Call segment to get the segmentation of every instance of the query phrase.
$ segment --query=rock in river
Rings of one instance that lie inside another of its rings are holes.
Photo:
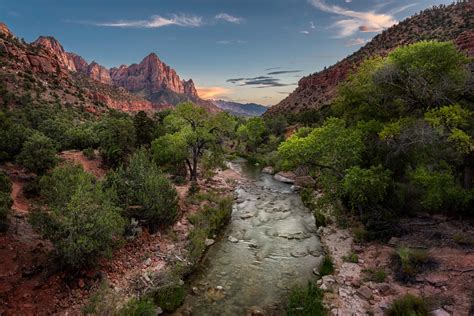
[[[278,172],[278,173],[274,175],[274,179],[279,181],[282,182],[292,184],[295,182],[296,175],[292,172],[290,171],[288,172]]]

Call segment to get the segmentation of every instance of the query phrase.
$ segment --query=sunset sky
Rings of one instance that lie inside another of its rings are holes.
[[[421,0],[417,2],[405,0],[141,0],[128,1],[122,0],[105,1],[88,0],[0,0],[0,20],[6,23],[17,36],[33,41],[40,35],[52,35],[60,41],[66,50],[77,53],[90,62],[94,60],[107,67],[136,63],[151,52],[156,52],[160,59],[176,70],[183,79],[193,79],[203,98],[220,98],[241,102],[254,102],[266,105],[275,104],[295,89],[297,81],[302,77],[335,63],[356,50],[378,33],[410,15],[433,5],[453,2],[438,0]]]

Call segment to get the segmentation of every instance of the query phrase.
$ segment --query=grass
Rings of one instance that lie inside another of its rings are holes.
[[[412,279],[424,269],[432,262],[426,250],[403,247],[397,250],[394,258],[397,265],[396,267],[398,278],[404,281],[407,281]]]
[[[369,281],[380,283],[384,282],[387,276],[387,274],[385,270],[381,268],[368,268],[370,269],[365,269],[362,271],[366,274],[365,275],[364,281],[368,282]]]
[[[319,273],[321,277],[326,275],[330,275],[334,273],[334,265],[332,259],[329,255],[326,255],[323,260],[319,268]]]
[[[308,281],[308,285],[305,287],[296,287],[291,290],[289,297],[287,308],[287,316],[323,316],[328,314],[322,303],[323,298],[324,294],[322,290],[318,288],[312,283]]]
[[[386,312],[386,316],[426,316],[431,315],[429,308],[425,301],[421,298],[410,294],[406,294],[406,295],[395,300],[390,307]]]
[[[327,222],[326,216],[320,211],[316,210],[313,213],[315,220],[316,227],[321,227],[326,226]]]
[[[117,313],[117,316],[155,316],[157,312],[157,308],[151,299],[147,298],[135,299],[137,298],[133,298],[128,301],[126,305]]]
[[[354,263],[358,263],[359,261],[358,255],[355,253],[352,252],[350,253],[346,256],[343,257],[343,260],[346,262]]]
[[[453,235],[453,241],[460,245],[466,246],[470,246],[474,245],[474,239],[469,236],[469,235],[462,233],[457,233]]]

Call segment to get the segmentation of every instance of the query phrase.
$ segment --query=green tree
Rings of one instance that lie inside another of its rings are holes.
[[[145,145],[149,147],[153,139],[155,128],[155,123],[144,111],[140,111],[134,116],[133,121],[136,134],[136,140],[137,146]]]
[[[129,154],[133,151],[135,147],[136,135],[133,121],[127,116],[112,115],[104,119],[101,123],[99,127],[100,150],[105,161],[112,166],[117,166],[126,159]]]
[[[12,158],[16,155],[20,153],[23,144],[31,133],[24,125],[14,121],[6,114],[4,112],[0,112],[0,161],[13,159]]]
[[[161,163],[167,162],[163,157],[169,157],[174,160],[183,157],[188,167],[191,181],[197,181],[198,172],[197,174],[198,163],[205,151],[212,151],[219,148],[227,134],[234,130],[235,121],[226,113],[210,113],[203,108],[190,103],[183,103],[178,105],[174,111],[165,118],[165,123],[170,131],[172,136],[164,136],[154,141],[152,145],[154,157]],[[177,149],[164,149],[169,144],[173,144],[177,145]],[[161,151],[166,151],[162,156]]]
[[[56,155],[56,148],[53,141],[51,139],[39,132],[34,132],[25,142],[21,151],[17,158],[18,163],[26,168],[30,171],[40,174],[44,173],[47,170],[55,166],[58,161]]]
[[[0,232],[6,229],[5,222],[6,224],[7,217],[13,204],[13,201],[11,197],[11,181],[5,173],[0,171]]]
[[[148,153],[142,149],[133,154],[128,165],[120,167],[117,171],[113,171],[107,175],[106,186],[112,189],[116,192],[119,203],[124,207],[127,216],[146,220],[152,230],[156,230],[159,226],[172,224],[176,219],[178,212],[178,196],[176,190],[172,185],[159,170],[155,163],[150,159]]]
[[[71,184],[69,179],[65,180],[64,192],[59,192],[57,201],[52,200],[50,210],[38,210],[32,213],[30,219],[32,224],[42,235],[53,243],[58,258],[64,267],[72,270],[76,270],[94,263],[102,256],[109,256],[124,230],[124,221],[120,214],[120,209],[113,205],[109,192],[104,191],[100,184],[95,184],[85,176],[77,175],[77,183]],[[63,199],[70,191],[72,194],[65,205]],[[59,190],[62,186],[57,186]]]
[[[238,138],[246,144],[247,150],[251,152],[256,153],[258,145],[262,143],[264,134],[266,132],[266,128],[265,123],[262,118],[258,117],[248,119],[246,123],[240,126],[237,130],[237,134]]]

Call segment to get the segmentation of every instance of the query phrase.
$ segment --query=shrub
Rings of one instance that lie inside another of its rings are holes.
[[[135,131],[133,123],[129,117],[116,117],[112,116],[103,120],[99,127],[99,142],[102,156],[107,163],[113,166],[117,166],[125,161],[125,158],[132,152],[135,147]]]
[[[329,255],[326,255],[323,260],[319,268],[319,272],[320,276],[330,275],[334,273],[334,265],[332,259]]]
[[[348,196],[350,205],[354,208],[355,207],[362,209],[369,205],[376,205],[384,200],[390,181],[390,171],[384,169],[380,166],[375,167],[373,166],[368,169],[363,169],[359,167],[352,167],[348,169],[343,181],[343,188],[346,195]]]
[[[98,286],[91,294],[88,300],[81,310],[84,315],[105,316],[115,316],[118,310],[117,306],[119,305],[119,298],[117,294],[109,285],[106,281],[102,281]]]
[[[427,316],[431,315],[431,314],[427,305],[422,298],[410,294],[406,294],[406,295],[395,300],[390,307],[386,312],[386,316]]]
[[[172,281],[153,290],[150,295],[155,303],[159,306],[166,312],[172,312],[181,305],[184,301],[186,294],[184,287],[177,282]]]
[[[133,298],[128,301],[126,305],[118,312],[118,316],[153,316],[157,315],[157,308],[151,299],[143,298],[139,299]]]
[[[10,195],[11,193],[11,182],[6,174],[0,171],[0,231],[3,231],[7,229],[6,222],[8,215],[13,204],[13,201]]]
[[[89,147],[90,148],[84,148],[82,152],[85,157],[90,160],[95,159],[96,157],[94,149]]]
[[[315,220],[316,227],[322,227],[326,226],[327,222],[326,216],[320,211],[317,210],[313,212],[313,213]]]
[[[352,252],[350,253],[346,256],[343,257],[343,260],[346,262],[354,263],[358,263],[359,261],[358,255],[355,253]]]
[[[148,153],[144,150],[138,150],[131,158],[128,166],[122,166],[116,171],[112,172],[107,175],[106,185],[117,192],[117,197],[119,202],[124,208],[128,208],[126,215],[130,217],[135,217],[146,220],[152,230],[154,230],[161,225],[168,225],[174,222],[178,213],[178,196],[175,189],[159,170],[155,163],[149,158]],[[134,205],[134,209],[129,207]]]
[[[396,258],[398,262],[399,267],[398,271],[399,273],[399,277],[403,279],[410,279],[414,277],[421,272],[425,265],[429,263],[430,259],[428,255],[427,251],[420,249],[413,249],[405,247],[401,247],[396,252]]]
[[[17,158],[19,164],[23,166],[32,172],[40,174],[53,167],[57,164],[56,149],[52,140],[41,133],[35,132],[26,140],[20,153]]]
[[[380,283],[384,282],[387,276],[387,273],[381,268],[369,268],[369,269],[362,270],[364,271],[366,275],[364,279],[366,281],[370,281],[378,283]]]
[[[61,264],[69,269],[76,270],[94,263],[99,257],[110,255],[113,247],[117,242],[124,230],[124,221],[120,215],[120,210],[112,204],[108,195],[100,186],[86,181],[77,185],[70,198],[63,207],[59,201],[55,202],[51,210],[39,210],[31,214],[30,222],[42,235],[53,243],[58,258]]]
[[[324,295],[323,291],[315,286],[315,285],[309,281],[307,287],[296,287],[292,289],[290,293],[286,310],[288,316],[298,315],[305,316],[322,316],[328,314],[322,303]]]

